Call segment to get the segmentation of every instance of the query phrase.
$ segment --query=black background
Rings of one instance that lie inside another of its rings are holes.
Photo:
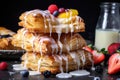
[[[99,6],[101,2],[107,2],[111,0],[106,1],[108,0],[99,1],[99,0],[92,1],[90,0],[3,0],[5,1],[0,0],[3,2],[0,2],[0,26],[3,26],[16,32],[19,28],[20,28],[22,27],[18,26],[19,18],[20,14],[26,11],[34,9],[41,9],[46,10],[50,4],[55,4],[59,6],[57,7],[72,8],[77,9],[79,12],[79,16],[80,16],[84,19],[86,26],[85,24],[86,28],[86,31],[82,33],[80,33],[84,38],[90,40],[94,41],[94,34],[97,21],[99,16],[100,8]],[[114,2],[116,1],[114,0],[113,0]]]

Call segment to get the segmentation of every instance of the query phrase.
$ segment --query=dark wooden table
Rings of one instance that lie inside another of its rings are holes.
[[[100,79],[101,80],[120,80],[120,74],[110,75],[107,74],[107,67],[104,67],[104,69],[102,73],[98,73],[94,71],[91,71],[91,74],[88,76],[77,77],[73,77],[68,79],[64,79],[56,78],[55,75],[52,75],[50,78],[46,78],[41,74],[42,75],[30,76],[27,78],[23,78],[20,73],[21,72],[17,72],[12,69],[12,65],[15,64],[19,64],[20,62],[21,61],[17,61],[11,60],[13,61],[5,61],[8,62],[9,66],[7,70],[5,71],[0,71],[0,80],[94,80],[95,77],[99,77]]]

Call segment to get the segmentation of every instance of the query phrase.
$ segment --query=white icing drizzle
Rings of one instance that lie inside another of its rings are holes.
[[[67,9],[66,12],[66,16],[69,16],[68,11],[70,9]],[[68,33],[68,29],[67,27],[66,29],[66,33]],[[68,22],[68,18],[66,18],[66,22]],[[67,24],[67,26],[68,28],[69,24]]]
[[[69,24],[71,31],[71,35],[74,31],[74,28],[72,20],[72,11],[70,10],[69,9],[70,13],[70,17],[71,23]]]
[[[36,58],[36,54],[37,53],[33,52],[34,61]]]
[[[68,57],[65,55],[61,55],[61,56],[66,62],[66,72],[68,72]]]
[[[63,73],[63,68],[62,63],[63,65],[62,60],[62,59],[61,55],[56,55],[60,61],[59,60],[60,68],[61,73]]]
[[[76,52],[71,52],[69,53],[72,58],[76,64],[77,61],[76,60]]]
[[[40,71],[41,63],[41,57],[38,61],[38,70],[36,71]]]
[[[70,54],[73,59],[76,64],[77,62],[77,67],[79,71],[80,65],[80,59],[78,55],[79,54],[75,54],[78,52],[70,52]]]
[[[90,72],[89,72],[85,70],[78,70],[70,72],[71,75],[76,76],[81,76],[90,75]]]
[[[83,50],[78,50],[79,55],[80,54],[83,65],[84,67],[86,60],[85,55]]]
[[[76,40],[76,45],[77,43],[76,47],[77,45],[77,49],[79,49],[79,40]]]
[[[34,41],[36,40],[36,36],[35,38],[34,34],[30,40],[31,45],[32,43],[32,49],[34,53],[34,46],[35,48]]]
[[[25,39],[25,35],[27,31],[26,29],[22,29],[22,33],[23,31],[22,35],[23,41],[22,47],[24,50],[24,45]]]
[[[28,60],[28,54],[27,52],[25,56],[24,67],[27,68]]]
[[[70,46],[67,44],[66,35],[64,40],[65,46],[66,47],[68,54],[70,51]]]
[[[39,40],[39,45],[41,57],[43,53],[42,50],[42,44],[44,44],[40,41]]]
[[[52,52],[53,54],[56,50],[56,54],[58,51],[58,46],[55,41],[55,40],[47,36],[40,36],[39,38],[38,36],[39,42],[40,52],[42,56],[42,50],[43,52],[42,47],[42,46],[45,40],[46,41],[51,42],[50,47],[51,45]],[[46,50],[47,52],[47,47]]]
[[[76,29],[79,29],[80,24],[79,23],[81,20],[82,19],[78,16],[76,16],[76,22],[77,24]]]
[[[59,78],[65,78],[63,79],[67,78],[71,78],[73,76],[71,74],[67,73],[60,73],[55,76]]]
[[[62,54],[62,51],[63,45],[60,40],[58,40],[58,44],[60,48],[60,54]]]
[[[91,70],[92,69],[94,69],[94,61],[93,61],[91,53],[88,53],[88,57],[92,64]]]
[[[76,58],[78,69],[79,71],[80,65],[80,59],[78,55],[79,54],[76,54]]]

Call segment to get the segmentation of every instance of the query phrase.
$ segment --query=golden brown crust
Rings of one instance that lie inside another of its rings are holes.
[[[16,33],[11,30],[8,29],[4,27],[0,27],[0,50],[11,50],[22,49],[20,47],[16,47],[11,44],[12,38],[12,36],[16,34]]]
[[[17,34],[13,36],[12,44],[15,46],[24,48],[27,51],[41,52],[41,53],[49,55],[56,53],[54,54],[61,52],[61,51],[66,53],[67,52],[75,50],[80,49],[84,46],[86,45],[86,41],[84,39],[79,33],[75,33],[71,34],[72,33],[58,35],[57,33],[52,33],[51,35],[49,34],[38,34],[32,33],[27,30],[26,31],[23,27],[20,31],[19,29]],[[60,39],[59,41],[59,37],[60,35]]]
[[[78,51],[73,51],[66,54],[56,55],[58,54],[54,55],[56,54],[50,56],[46,55],[41,56],[41,54],[39,53],[32,53],[28,52],[23,55],[22,58],[22,64],[28,68],[29,69],[37,71],[38,70],[41,72],[45,72],[43,71],[48,70],[50,71],[54,74],[61,72],[60,68],[61,64],[62,66],[63,71],[68,71],[68,72],[72,70],[76,70],[79,68],[77,67],[82,68],[86,68],[91,66],[92,64],[92,59],[93,59],[91,54],[89,52],[82,50],[76,50]]]
[[[21,48],[19,47],[15,47],[15,46],[11,44],[12,38],[1,38],[0,41],[0,50],[21,50]]]
[[[68,19],[67,18],[60,20],[62,19],[57,18],[52,15],[47,11],[44,11],[36,9],[36,10],[27,11],[21,14],[21,16],[19,18],[21,21],[18,23],[20,27],[21,26],[27,28],[28,30],[32,32],[43,33],[52,33],[50,32],[55,33],[59,33],[59,29],[61,32],[61,33],[76,32],[84,32],[85,30],[85,24],[83,20],[83,19],[78,16],[74,16]]]
[[[17,34],[11,30],[8,29],[4,27],[0,27],[0,35],[8,35],[8,34],[12,36],[12,35]]]

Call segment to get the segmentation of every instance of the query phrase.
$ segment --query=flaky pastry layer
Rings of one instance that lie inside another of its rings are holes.
[[[17,34],[11,30],[8,29],[4,27],[0,27],[0,35],[11,35],[11,36],[15,34]]]
[[[62,33],[77,32],[84,32],[85,30],[85,24],[82,18],[78,16],[72,16],[69,18],[61,18],[63,19],[55,17],[46,10],[46,11],[41,10],[37,9],[33,10],[27,11],[21,14],[19,18],[21,21],[18,23],[20,27],[21,26],[27,28],[28,30],[32,32],[43,33]]]
[[[19,32],[15,35],[13,37],[12,43],[14,46],[21,47],[27,51],[31,52],[31,51],[35,52],[39,52],[43,54],[52,55],[50,54],[55,54],[63,52],[66,52],[64,53],[75,50],[80,49],[84,46],[86,45],[86,41],[84,39],[79,33],[75,33],[71,34],[71,33],[67,34],[63,34],[59,35],[61,34],[58,35],[57,33],[52,34],[54,33],[50,34],[40,34],[32,33],[27,30],[24,28],[21,29],[17,31]]]
[[[83,68],[90,68],[92,65],[93,59],[92,55],[88,52],[84,50],[75,50],[77,51],[73,51],[66,54],[62,54],[60,55],[55,54],[50,56],[51,55],[42,55],[39,53],[34,53],[30,52],[32,53],[29,52],[25,53],[22,57],[22,62],[23,66],[28,68],[29,69],[37,71],[43,72],[47,70],[51,71],[54,74],[61,72],[68,72],[72,70],[75,70]]]

